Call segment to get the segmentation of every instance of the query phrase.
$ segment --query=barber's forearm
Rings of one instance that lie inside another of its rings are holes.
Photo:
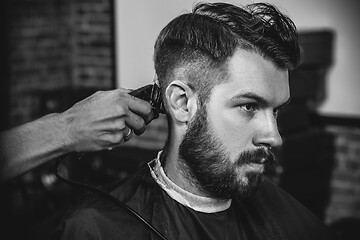
[[[20,175],[48,161],[56,158],[72,151],[67,132],[67,124],[60,118],[61,114],[50,114],[32,122],[23,125],[9,130],[0,134],[0,181],[4,181]]]

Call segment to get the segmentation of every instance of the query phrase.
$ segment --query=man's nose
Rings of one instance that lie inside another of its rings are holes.
[[[258,146],[273,147],[277,147],[281,146],[283,141],[279,132],[276,118],[271,111],[271,114],[264,114],[264,118],[259,120],[260,122],[258,131],[254,138],[254,145]]]

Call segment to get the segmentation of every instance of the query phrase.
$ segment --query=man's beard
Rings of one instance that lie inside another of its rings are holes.
[[[269,151],[262,148],[255,150],[242,152],[234,163],[232,163],[221,142],[214,136],[213,131],[208,127],[207,114],[204,106],[197,111],[185,134],[184,138],[179,147],[179,168],[192,184],[194,184],[199,188],[206,191],[211,197],[223,199],[241,198],[239,199],[247,198],[253,195],[263,180],[263,173],[254,171],[246,172],[244,176],[240,178],[238,171],[239,167],[252,163],[259,163],[265,159],[265,164],[272,164],[275,159],[274,155]]]

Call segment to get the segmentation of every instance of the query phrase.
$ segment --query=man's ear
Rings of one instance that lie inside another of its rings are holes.
[[[196,95],[190,87],[185,83],[181,81],[177,80],[170,83],[166,89],[165,95],[167,99],[169,110],[177,121],[185,123],[189,122],[195,113],[197,109],[197,99]]]

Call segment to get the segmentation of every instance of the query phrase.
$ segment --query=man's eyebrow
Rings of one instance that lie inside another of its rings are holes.
[[[266,99],[252,92],[246,92],[244,93],[243,93],[236,95],[232,97],[233,100],[240,99],[249,99],[254,100],[262,104],[266,104],[269,102]]]
[[[231,98],[234,99],[238,99],[242,98],[255,100],[257,102],[264,105],[268,105],[269,103],[266,99],[261,96],[258,95],[252,92],[248,92],[244,93],[237,95]],[[291,99],[290,97],[288,100],[279,106],[274,109],[281,109],[283,108],[290,103]]]

